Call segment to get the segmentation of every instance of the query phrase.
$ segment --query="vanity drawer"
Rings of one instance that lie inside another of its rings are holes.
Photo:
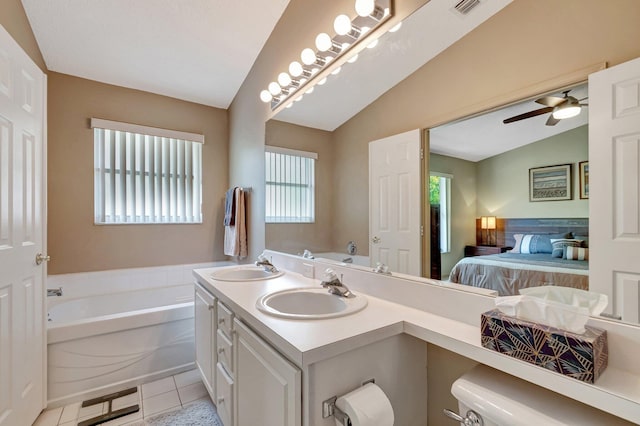
[[[217,352],[218,362],[222,364],[225,369],[232,374],[234,373],[233,364],[233,356],[232,352],[233,348],[233,345],[231,341],[222,331],[223,330],[218,329],[217,334]]]
[[[233,424],[233,420],[232,416],[233,412],[233,388],[234,384],[233,380],[229,375],[221,363],[217,363],[216,387],[217,393],[217,398],[215,402],[217,411],[220,418],[225,426],[229,426]]]
[[[231,338],[232,334],[233,320],[234,316],[233,312],[224,305],[218,301],[217,320],[217,325],[218,329],[224,332],[228,338]]]

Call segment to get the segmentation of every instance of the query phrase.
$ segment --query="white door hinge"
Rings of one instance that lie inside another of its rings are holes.
[[[420,227],[420,235],[423,236],[424,236],[424,227],[422,224]]]

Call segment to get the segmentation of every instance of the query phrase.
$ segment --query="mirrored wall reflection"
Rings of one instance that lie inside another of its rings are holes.
[[[432,195],[431,210],[436,216],[432,223],[432,271],[440,271],[442,279],[496,290],[502,295],[517,294],[519,289],[540,284],[540,280],[580,288],[588,287],[588,262],[552,257],[552,240],[581,238],[588,241],[588,198],[584,198],[585,175],[580,176],[580,167],[588,163],[588,115],[585,109],[577,115],[548,125],[553,109],[537,102],[536,98],[515,105],[438,127],[430,130],[430,191]],[[479,278],[477,272],[484,259],[509,262],[508,267],[520,270],[514,275],[513,271],[497,270],[493,277]],[[567,276],[527,276],[527,265],[536,263],[564,269]],[[443,194],[433,181],[441,176],[448,176],[451,189]],[[584,99],[587,95],[586,84],[572,88],[569,93],[577,99]],[[532,197],[532,186],[543,186],[541,198]],[[514,239],[517,234],[537,236],[524,241]],[[550,95],[558,102],[564,95],[559,91]],[[538,180],[530,180],[531,171],[540,172]],[[518,242],[521,247],[515,248],[522,253],[507,254]],[[506,123],[512,116],[522,119]],[[583,241],[579,248],[588,248]]]

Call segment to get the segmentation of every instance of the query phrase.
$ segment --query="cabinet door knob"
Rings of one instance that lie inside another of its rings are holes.
[[[220,404],[224,403],[224,399],[223,397],[219,397],[218,399],[217,397],[217,403]]]
[[[213,310],[214,309],[214,305],[208,305],[208,310]]]
[[[219,323],[220,325],[224,323],[225,322],[224,318],[220,318],[218,321],[218,325]]]
[[[224,348],[218,348],[218,354],[220,354],[224,353]]]

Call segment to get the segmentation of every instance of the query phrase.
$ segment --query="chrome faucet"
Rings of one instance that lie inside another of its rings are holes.
[[[266,272],[276,273],[280,271],[262,254],[258,256],[258,260],[255,263],[256,266],[262,266]]]
[[[311,251],[310,251],[307,249],[305,249],[302,255],[303,258],[309,259],[313,259],[315,258]]]
[[[324,288],[328,288],[328,292],[338,296],[347,298],[355,296],[341,281],[337,276],[335,272],[329,267],[325,272],[325,280],[322,281],[321,284]]]
[[[61,296],[63,295],[63,291],[62,287],[58,287],[58,288],[47,289],[47,296]]]

